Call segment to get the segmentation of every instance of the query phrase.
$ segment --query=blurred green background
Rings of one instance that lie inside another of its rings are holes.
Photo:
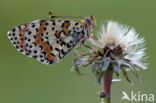
[[[92,14],[96,17],[98,26],[94,29],[94,33],[98,31],[99,25],[103,22],[110,19],[116,20],[123,24],[126,24],[135,28],[138,33],[146,39],[147,46],[147,53],[149,57],[147,62],[151,63],[146,71],[140,70],[140,75],[144,81],[141,84],[130,71],[129,75],[136,85],[132,86],[125,80],[122,82],[113,83],[112,88],[112,103],[121,103],[122,92],[123,90],[130,95],[130,91],[145,93],[149,94],[150,92],[156,96],[156,82],[155,78],[156,72],[155,66],[156,68],[156,45],[156,1],[154,0],[0,0],[0,64],[0,103],[100,103],[100,98],[96,95],[96,91],[100,91],[102,87],[100,86],[94,86],[95,78],[91,72],[90,67],[80,70],[88,75],[84,76],[77,76],[76,72],[71,72],[70,70],[72,66],[72,52],[64,59],[60,62],[51,66],[49,66],[42,64],[37,61],[27,57],[17,51],[13,46],[9,40],[7,36],[7,31],[11,29],[14,26],[32,21],[38,19],[49,18],[48,12],[51,11],[61,12],[73,15],[86,16]],[[123,103],[132,103],[125,100],[124,99]],[[119,78],[123,78],[122,73]],[[146,103],[144,102],[138,102],[141,103]]]

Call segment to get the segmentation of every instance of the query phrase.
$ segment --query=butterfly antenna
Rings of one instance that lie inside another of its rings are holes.
[[[48,14],[52,15],[51,18],[77,18],[84,19],[84,17],[82,16],[72,16],[67,14],[54,12],[49,12]],[[59,16],[54,16],[54,14],[63,14]],[[63,15],[63,16],[62,17],[62,15]]]
[[[47,14],[53,14],[51,15],[56,14],[58,13],[54,12],[51,12],[51,11]]]

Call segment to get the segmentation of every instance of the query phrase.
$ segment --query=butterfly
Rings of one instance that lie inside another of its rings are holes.
[[[66,17],[67,16],[60,16],[66,19],[57,19],[59,16],[52,16],[51,17],[50,19],[41,20],[37,20],[27,23],[19,25],[14,27],[9,31],[8,32],[8,37],[16,49],[26,56],[33,58],[45,64],[51,64],[56,63],[63,59],[75,46],[78,43],[82,40],[83,42],[89,38],[90,38],[92,34],[92,30],[96,23],[95,17],[93,16],[88,17],[84,18],[81,20],[76,20],[68,19]],[[55,14],[55,12],[51,12],[48,14]],[[78,19],[79,17],[74,16]]]

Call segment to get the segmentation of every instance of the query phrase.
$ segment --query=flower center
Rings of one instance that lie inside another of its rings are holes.
[[[103,56],[110,57],[111,57],[112,60],[114,60],[118,58],[122,58],[125,54],[124,55],[123,50],[121,46],[119,45],[113,48],[111,47],[113,46],[107,45],[100,51],[99,51],[98,55],[99,54],[98,56],[105,57]]]

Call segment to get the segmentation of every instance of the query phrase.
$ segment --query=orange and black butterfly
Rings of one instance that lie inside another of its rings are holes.
[[[9,31],[8,32],[8,36],[11,41],[18,51],[19,51],[23,54],[38,60],[39,61],[45,64],[52,64],[58,62],[63,58],[74,48],[77,43],[81,41],[81,39],[84,41],[89,38],[90,38],[92,33],[91,32],[96,23],[94,16],[87,17],[82,19],[83,20],[60,19],[56,19],[60,17],[65,18],[69,17],[71,18],[73,17],[67,16],[57,16],[51,15],[53,16],[49,19],[43,20],[37,20],[24,24],[19,25],[14,27]],[[55,14],[54,12],[50,12],[49,14]],[[83,18],[74,16],[73,19],[74,17],[79,18]]]

